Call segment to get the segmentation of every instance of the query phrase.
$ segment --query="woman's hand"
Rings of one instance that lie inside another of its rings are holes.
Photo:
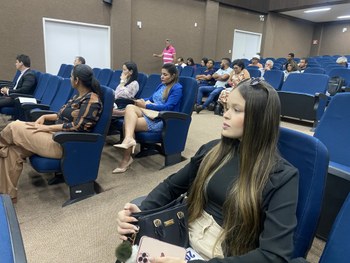
[[[45,120],[45,115],[43,115],[39,117],[35,122],[35,124],[44,124]]]
[[[30,129],[32,129],[34,133],[39,132],[51,132],[51,127],[48,125],[39,124],[35,122],[26,122],[27,127],[25,128]]]
[[[137,232],[138,231],[138,227],[132,224],[132,222],[137,222],[137,219],[131,216],[132,213],[141,212],[141,210],[134,204],[129,203],[125,204],[124,209],[118,212],[117,219],[117,225],[118,225],[117,229],[119,236],[120,234],[120,239],[125,240],[127,240],[127,236],[124,235],[128,234],[132,234]]]
[[[158,257],[154,258],[150,258],[150,262],[153,263],[185,263],[187,262],[183,259],[172,257]]]
[[[139,100],[135,100],[135,105],[141,108],[145,108],[147,103],[142,99],[137,99]]]

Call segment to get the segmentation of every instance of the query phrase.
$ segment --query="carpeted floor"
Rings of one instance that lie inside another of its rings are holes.
[[[114,250],[119,242],[116,231],[116,214],[123,206],[127,202],[138,196],[147,194],[150,190],[170,174],[175,172],[185,165],[188,160],[162,170],[164,159],[161,155],[156,155],[135,160],[130,169],[124,174],[111,174],[121,157],[121,152],[111,145],[119,139],[117,136],[108,138],[104,149],[97,181],[104,190],[102,193],[75,204],[62,208],[62,203],[68,199],[68,189],[65,184],[48,186],[46,180],[53,175],[47,174],[39,174],[32,170],[30,165],[26,164],[18,185],[19,190],[18,202],[15,206],[20,224],[28,261],[34,263],[58,262],[62,263],[89,262],[115,262]],[[212,114],[212,112],[204,111],[199,114],[194,113],[185,150],[183,154],[186,158],[191,157],[202,144],[213,139],[219,138],[223,118]],[[325,243],[316,238],[308,257],[309,262],[317,262]],[[310,127],[297,124],[283,122],[282,125],[310,134]],[[0,130],[6,123],[7,117],[0,116]]]

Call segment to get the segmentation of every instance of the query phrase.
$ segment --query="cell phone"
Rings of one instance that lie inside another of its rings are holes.
[[[175,257],[183,259],[185,259],[186,255],[186,249],[178,246],[161,241],[147,236],[143,236],[140,240],[139,244],[139,248],[136,259],[136,263],[150,263],[149,258],[152,257],[152,258],[157,257]]]

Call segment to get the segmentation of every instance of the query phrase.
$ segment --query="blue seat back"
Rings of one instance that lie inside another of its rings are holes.
[[[263,76],[266,81],[273,87],[277,90],[279,90],[281,87],[283,83],[284,75],[283,71],[277,70],[266,70]]]
[[[66,78],[65,79],[61,79],[60,84],[57,91],[55,96],[53,99],[51,104],[50,105],[50,110],[57,112],[59,111],[64,104],[68,101],[71,96],[72,90],[71,83],[70,79]]]
[[[102,92],[103,110],[99,120],[94,128],[92,132],[100,134],[105,138],[107,134],[112,114],[112,111],[114,103],[114,99],[113,90],[106,86],[101,85],[101,88]]]
[[[323,74],[318,74],[304,73],[302,74],[290,74],[282,86],[281,91],[300,93],[308,94],[314,96],[316,92],[317,93],[321,93],[325,94],[328,87],[328,82],[329,78],[328,76]]]
[[[320,215],[327,172],[329,162],[327,149],[323,143],[316,138],[306,134],[285,128],[280,128],[280,136],[278,144],[278,148],[282,156],[289,162],[299,170],[299,186],[297,212],[297,225],[294,236],[294,246],[293,257],[305,257],[312,243],[316,231],[318,219]]]
[[[101,72],[101,68],[93,68],[93,73],[95,78],[98,79],[100,72]]]
[[[180,111],[181,112],[185,113],[191,116],[193,111],[193,106],[195,102],[195,98],[197,93],[198,85],[197,81],[194,78],[181,76],[179,78],[179,83],[182,85],[183,89],[183,97],[181,102]]]
[[[113,71],[112,70],[108,68],[103,68],[105,69],[101,69],[100,73],[98,75],[97,79],[100,83],[100,85],[104,85],[106,86],[108,85],[113,74]]]
[[[337,216],[331,230],[330,235],[328,239],[325,247],[322,253],[319,263],[327,263],[331,262],[342,263],[348,263],[350,255],[350,226],[349,221],[350,223],[350,194],[349,194]]]
[[[139,96],[142,92],[142,91],[145,86],[147,82],[148,76],[144,73],[139,72],[138,75],[137,82],[138,80],[139,86],[139,90],[135,96],[137,98],[141,97]]]
[[[47,88],[46,88],[41,100],[41,104],[45,104],[50,105],[55,97],[61,83],[62,78],[58,76],[52,75],[51,74],[47,83]]]
[[[344,92],[346,93],[338,93],[332,98],[315,131],[314,136],[322,141],[327,147],[329,151],[331,161],[342,164],[343,165],[350,166],[350,157],[349,159],[350,150],[350,93]]]
[[[71,64],[67,64],[65,68],[63,73],[61,74],[63,75],[59,75],[63,78],[69,78],[71,77],[71,73],[73,69],[74,66]]]
[[[120,78],[122,71],[123,70],[115,70],[112,76],[111,77],[109,84],[107,86],[114,90],[116,89],[116,88],[120,83]]]
[[[61,64],[61,65],[57,74],[57,76],[58,76],[62,77],[64,74],[65,70],[67,66],[67,64]]]
[[[154,92],[155,90],[161,82],[160,74],[152,74],[148,76],[147,81],[145,85],[140,94],[138,94],[139,97],[137,98],[147,98],[151,96]]]
[[[304,73],[310,73],[321,74],[325,74],[326,72],[323,68],[319,67],[307,67],[304,71]]]
[[[194,68],[191,66],[185,66],[181,71],[180,76],[193,77],[194,73]]]
[[[261,71],[257,68],[248,68],[247,66],[247,69],[249,73],[251,78],[253,78],[260,77],[261,75]]]
[[[328,73],[329,77],[334,77],[338,76],[344,78],[346,86],[350,86],[350,69],[344,67],[340,67],[338,68],[334,68]]]
[[[203,67],[199,66],[201,67],[197,67],[194,73],[194,77],[197,77],[195,76],[200,75],[204,73],[204,71],[208,68],[204,67]]]

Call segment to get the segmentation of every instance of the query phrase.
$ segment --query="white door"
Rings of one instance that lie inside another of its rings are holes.
[[[74,58],[77,56],[83,56],[86,60],[86,64],[92,67],[105,68],[111,68],[110,26],[90,24],[68,21],[44,18],[43,19],[44,37],[46,73],[57,74],[61,64],[73,64]]]
[[[232,53],[232,60],[237,59],[246,58],[250,60],[253,56],[260,52],[262,34],[260,33],[251,32],[239,30],[235,29],[234,31]]]

